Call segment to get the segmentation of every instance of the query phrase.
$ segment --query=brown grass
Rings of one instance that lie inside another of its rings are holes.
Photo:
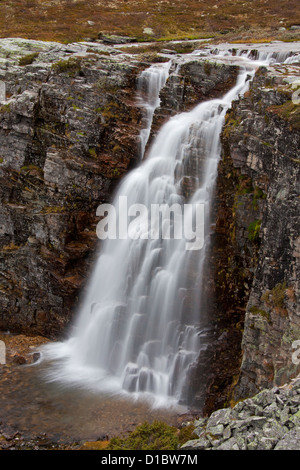
[[[300,17],[299,0],[236,0],[215,0],[211,2],[204,0],[163,0],[159,1],[147,0],[113,0],[107,1],[87,0],[0,0],[0,37],[17,37],[66,42],[81,40],[85,38],[96,38],[100,32],[133,36],[141,40],[151,39],[200,38],[209,35],[233,35],[236,40],[240,38],[245,40],[253,38],[253,34],[261,34],[262,30],[266,38],[271,39],[277,38],[284,33],[278,33],[278,29],[281,25],[287,28],[294,24],[300,24]],[[152,28],[154,33],[151,37],[144,33],[144,28]],[[293,33],[291,39],[297,38],[297,33]],[[88,25],[91,20],[94,24]]]

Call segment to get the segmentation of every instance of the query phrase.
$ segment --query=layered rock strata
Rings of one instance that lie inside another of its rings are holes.
[[[214,264],[214,276],[215,318],[219,333],[223,332],[216,344],[216,355],[217,372],[211,383],[211,391],[224,387],[224,371],[232,360],[232,371],[234,391],[232,396],[234,400],[251,396],[263,388],[281,385],[300,372],[299,362],[295,357],[295,348],[300,338],[299,293],[299,212],[299,179],[300,175],[299,158],[300,138],[299,103],[294,99],[300,77],[299,64],[291,65],[276,65],[259,69],[245,96],[234,103],[227,115],[222,138],[223,146],[217,183],[216,222],[212,260]],[[240,352],[235,346],[234,355],[230,354],[233,336],[242,341]]]
[[[21,40],[1,40],[0,80],[5,83],[6,95],[0,106],[0,201],[0,274],[1,278],[0,301],[0,328],[54,336],[61,333],[70,320],[89,271],[91,257],[97,245],[96,228],[96,207],[110,199],[116,183],[135,161],[138,153],[138,130],[141,125],[142,113],[136,102],[136,79],[140,69],[137,65],[118,57],[102,45],[84,44],[65,45]]]

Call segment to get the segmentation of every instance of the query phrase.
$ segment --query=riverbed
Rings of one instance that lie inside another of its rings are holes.
[[[177,427],[187,411],[183,408],[171,409],[152,409],[150,404],[141,400],[135,401],[119,397],[114,397],[81,389],[77,387],[62,387],[57,384],[46,382],[44,377],[44,363],[33,362],[38,355],[39,346],[48,342],[46,338],[21,335],[0,334],[0,338],[6,345],[6,364],[0,365],[0,394],[1,398],[0,419],[0,435],[5,436],[4,443],[13,443],[16,436],[24,442],[35,441],[41,442],[41,438],[54,445],[75,445],[86,441],[107,440],[116,435],[121,435],[134,429],[137,425],[147,421],[161,420]]]

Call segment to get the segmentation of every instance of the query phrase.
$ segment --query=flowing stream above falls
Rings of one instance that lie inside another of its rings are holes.
[[[246,52],[231,56],[228,52],[216,51],[217,58],[228,57],[239,64],[240,72],[235,86],[221,98],[201,103],[189,112],[177,114],[164,124],[152,143],[145,159],[143,157],[150,133],[153,115],[159,103],[159,93],[168,78],[171,62],[153,65],[142,74],[139,83],[140,96],[139,105],[145,109],[145,128],[141,133],[141,164],[123,179],[115,195],[113,203],[118,229],[124,224],[124,214],[131,210],[132,219],[129,212],[125,238],[123,230],[116,238],[101,241],[101,249],[82,306],[76,317],[68,340],[48,345],[42,349],[43,363],[47,365],[45,376],[47,381],[68,385],[74,385],[113,395],[148,399],[154,407],[169,407],[181,403],[185,405],[190,369],[197,359],[201,346],[200,330],[205,321],[204,300],[202,296],[205,264],[209,262],[207,254],[209,248],[212,200],[220,152],[220,137],[225,115],[233,100],[246,91],[258,65],[268,63],[275,55],[257,56],[255,61],[251,54]],[[165,212],[161,230],[155,231],[149,220],[153,208],[163,204],[174,209],[174,219]],[[194,191],[190,199],[184,198],[182,187],[185,175],[193,173]],[[177,232],[179,220],[184,221],[190,230]],[[190,221],[197,222],[196,229]],[[279,61],[288,59],[280,56]]]

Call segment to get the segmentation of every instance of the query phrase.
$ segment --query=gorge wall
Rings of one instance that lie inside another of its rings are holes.
[[[271,385],[282,385],[300,372],[299,361],[293,359],[295,343],[300,337],[299,284],[299,244],[300,240],[299,199],[299,175],[300,121],[299,104],[293,99],[295,88],[290,85],[296,81],[299,88],[299,65],[279,66],[275,65],[258,71],[245,97],[235,104],[228,116],[223,135],[223,154],[220,177],[222,187],[222,175],[232,181],[234,189],[231,196],[231,215],[225,224],[221,213],[217,220],[217,228],[226,226],[234,248],[228,260],[228,271],[240,284],[243,302],[248,296],[242,343],[243,354],[240,372],[234,394],[235,399],[251,395]],[[235,292],[228,285],[233,297]]]
[[[1,49],[0,78],[6,85],[6,102],[0,105],[0,244],[0,329],[57,337],[64,333],[77,307],[97,248],[96,225],[96,208],[100,203],[110,201],[117,182],[137,161],[139,144],[138,134],[143,124],[143,114],[136,100],[136,76],[149,64],[98,44],[49,45],[21,41],[17,47],[25,47],[19,55]],[[222,152],[217,181],[210,258],[205,286],[210,309],[198,363],[192,372],[189,402],[206,413],[233,400],[252,395],[264,387],[282,384],[300,372],[300,366],[292,361],[293,342],[300,339],[299,294],[299,155],[300,125],[299,106],[292,101],[292,84],[299,76],[299,65],[275,65],[259,69],[245,96],[234,103],[227,115],[222,137]],[[172,74],[161,94],[161,104],[154,117],[152,136],[168,117],[179,111],[185,111],[202,100],[222,96],[236,81],[238,66],[192,58]],[[187,196],[193,191],[193,164],[181,188]]]
[[[73,309],[78,303],[78,296],[90,269],[89,262],[96,247],[96,207],[110,198],[117,181],[136,160],[138,152],[138,129],[141,124],[141,113],[136,102],[136,79],[139,68],[135,65],[109,57],[109,53],[100,47],[87,51],[87,46],[73,45],[45,45],[35,42],[18,41],[21,51],[17,57],[10,57],[9,49],[0,65],[0,78],[6,85],[6,102],[0,106],[0,146],[1,210],[0,214],[1,248],[0,254],[1,288],[0,301],[1,305],[0,322],[1,328],[17,331],[55,336],[63,332],[71,317]],[[18,50],[17,45],[13,43],[12,48]]]
[[[291,85],[299,76],[299,66],[274,65],[267,68],[263,67],[258,70],[248,92],[234,104],[227,114],[222,136],[222,156],[220,160],[216,191],[216,223],[212,240],[211,292],[214,299],[211,312],[214,334],[199,366],[207,380],[208,393],[205,403],[205,409],[208,413],[214,409],[255,394],[260,390],[276,385],[281,386],[300,373],[299,361],[292,358],[300,336],[299,299],[299,181],[299,105],[293,103],[292,98],[295,89]],[[213,365],[212,369],[205,367],[206,361]]]

